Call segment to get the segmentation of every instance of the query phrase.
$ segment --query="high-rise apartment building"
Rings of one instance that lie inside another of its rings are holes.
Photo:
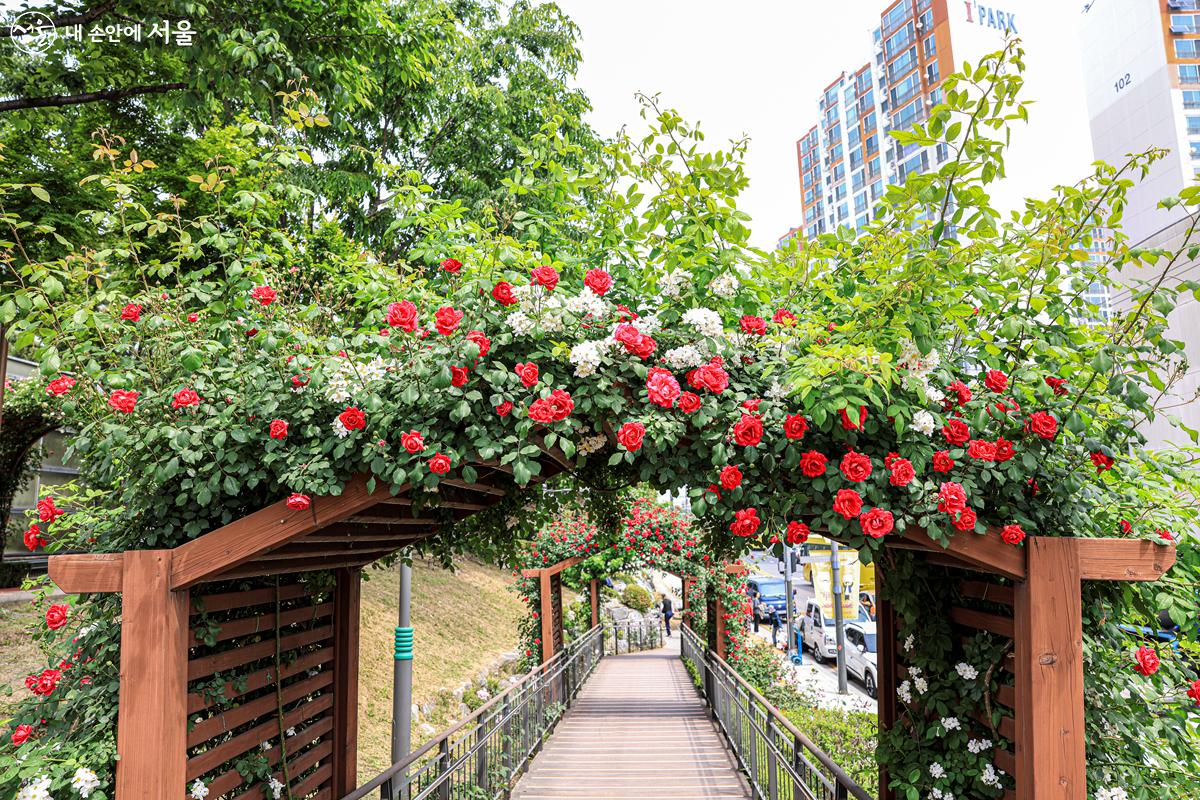
[[[844,72],[826,87],[819,101],[819,120],[796,144],[801,188],[803,237],[811,237],[844,225],[862,229],[869,221],[874,206],[887,184],[903,181],[908,175],[934,169],[951,156],[946,147],[925,148],[899,145],[888,133],[909,128],[926,118],[930,110],[941,101],[941,85],[944,77],[956,71],[964,59],[976,62],[982,55],[1001,49],[1008,31],[1020,36],[1028,0],[1009,0],[1001,4],[982,3],[971,0],[895,0],[881,10],[879,25],[863,43],[870,47],[865,62],[852,71]]]
[[[1087,104],[1095,159],[1123,165],[1128,155],[1156,147],[1170,151],[1129,192],[1121,226],[1133,244],[1179,250],[1192,220],[1183,204],[1170,209],[1159,208],[1159,201],[1194,183],[1200,172],[1200,0],[1093,0],[1084,7],[1080,27]],[[1200,428],[1200,404],[1194,400],[1200,390],[1200,306],[1188,291],[1170,317],[1168,335],[1184,342],[1189,366],[1178,378],[1166,402],[1189,427]],[[1152,442],[1191,442],[1161,419],[1145,430]],[[1164,267],[1128,268],[1119,277],[1123,283],[1158,280]],[[1200,260],[1175,264],[1167,282],[1200,279]],[[1115,293],[1111,300],[1115,311],[1128,311],[1135,303],[1131,290]]]

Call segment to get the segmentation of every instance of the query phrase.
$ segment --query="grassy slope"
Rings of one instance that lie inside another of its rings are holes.
[[[24,680],[26,676],[47,666],[45,659],[35,644],[30,641],[27,632],[33,625],[42,622],[45,607],[34,607],[30,602],[13,605],[0,605],[0,722],[8,717],[10,707],[15,699],[25,696]]]

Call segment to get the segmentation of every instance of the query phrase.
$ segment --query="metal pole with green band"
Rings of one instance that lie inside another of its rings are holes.
[[[391,760],[394,765],[409,755],[411,747],[412,669],[414,639],[411,624],[411,564],[401,562],[400,571],[398,624],[395,630],[394,652],[393,718],[391,748]],[[408,794],[407,772],[402,772],[382,786],[382,797],[386,800],[407,800]]]

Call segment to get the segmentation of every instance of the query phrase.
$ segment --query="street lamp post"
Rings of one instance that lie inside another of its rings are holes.
[[[841,576],[838,541],[834,540],[831,544],[831,582],[830,591],[833,601],[836,647],[838,688],[839,694],[848,694],[848,683],[846,667],[845,642],[843,623],[843,588],[841,582]]]

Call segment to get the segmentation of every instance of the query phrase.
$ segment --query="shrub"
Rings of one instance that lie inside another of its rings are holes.
[[[621,594],[621,602],[626,606],[632,609],[643,613],[649,610],[653,602],[650,592],[643,587],[635,583],[630,583]]]

